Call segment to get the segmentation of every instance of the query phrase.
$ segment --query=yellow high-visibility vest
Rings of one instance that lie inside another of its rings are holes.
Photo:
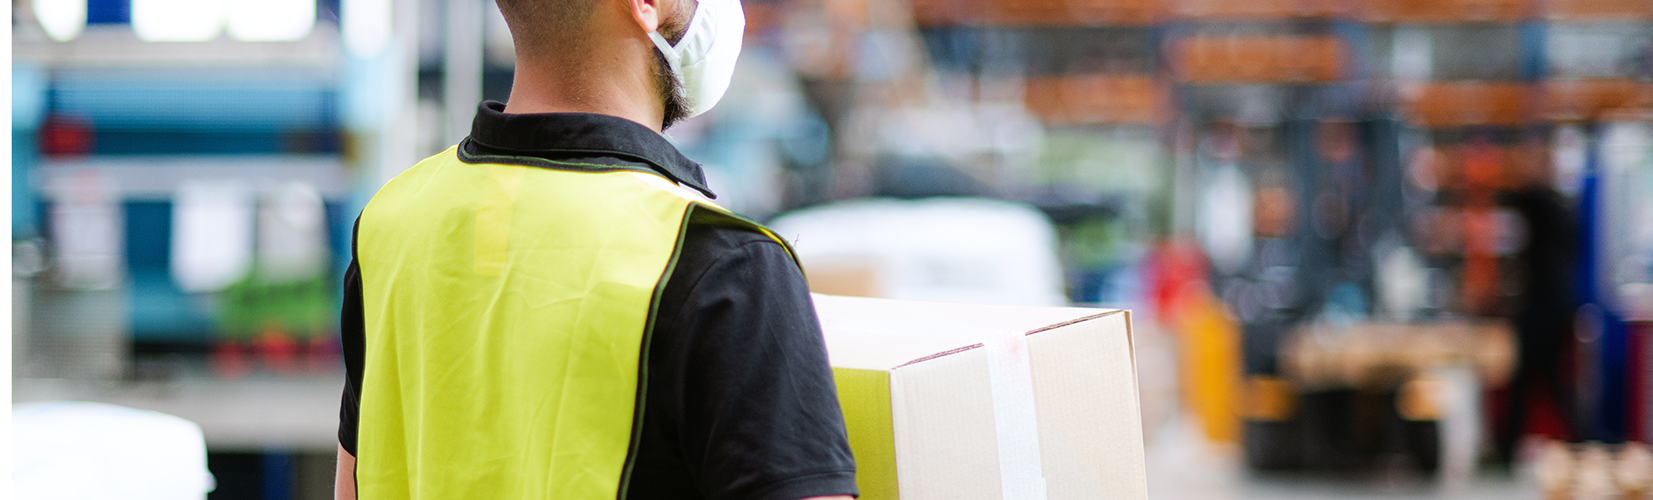
[[[789,250],[784,241],[757,224],[735,216],[656,174],[607,166],[537,161],[535,166],[464,162],[452,147],[398,175],[376,194],[360,215],[356,248],[362,283],[366,351],[361,391],[356,478],[361,498],[612,499],[622,496],[641,422],[648,336],[659,296],[672,269],[691,212],[704,208],[771,237]]]

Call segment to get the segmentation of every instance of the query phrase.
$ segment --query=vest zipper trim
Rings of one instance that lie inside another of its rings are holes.
[[[641,442],[641,434],[646,404],[646,396],[648,388],[648,372],[650,349],[658,315],[658,310],[664,290],[678,263],[691,217],[698,204],[692,202],[687,204],[684,209],[671,255],[666,266],[657,282],[651,298],[643,335],[638,366],[637,391],[630,442],[618,489],[617,500],[627,500],[630,483]]]

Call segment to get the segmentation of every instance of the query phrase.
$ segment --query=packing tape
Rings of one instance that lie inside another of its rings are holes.
[[[1047,500],[1046,482],[1043,475],[1030,362],[1025,335],[1019,331],[1004,335],[997,335],[984,342],[988,363],[1001,479],[1003,500]]]

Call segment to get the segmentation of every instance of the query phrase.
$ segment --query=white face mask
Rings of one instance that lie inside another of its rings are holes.
[[[689,111],[686,117],[696,116],[712,108],[720,99],[729,85],[740,50],[745,28],[744,13],[738,0],[700,0],[685,33],[676,46],[672,46],[656,31],[647,34],[669,63],[673,75],[683,86]]]

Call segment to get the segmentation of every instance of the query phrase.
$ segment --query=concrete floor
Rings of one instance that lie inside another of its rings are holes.
[[[1319,475],[1259,474],[1246,470],[1238,447],[1216,445],[1208,443],[1188,419],[1173,419],[1149,435],[1147,450],[1148,485],[1150,497],[1157,500],[1384,499],[1521,500],[1541,498],[1528,470],[1522,469],[1511,475],[1478,475],[1462,479],[1449,486],[1436,477],[1425,477],[1409,472],[1377,473],[1361,476],[1328,477]]]

